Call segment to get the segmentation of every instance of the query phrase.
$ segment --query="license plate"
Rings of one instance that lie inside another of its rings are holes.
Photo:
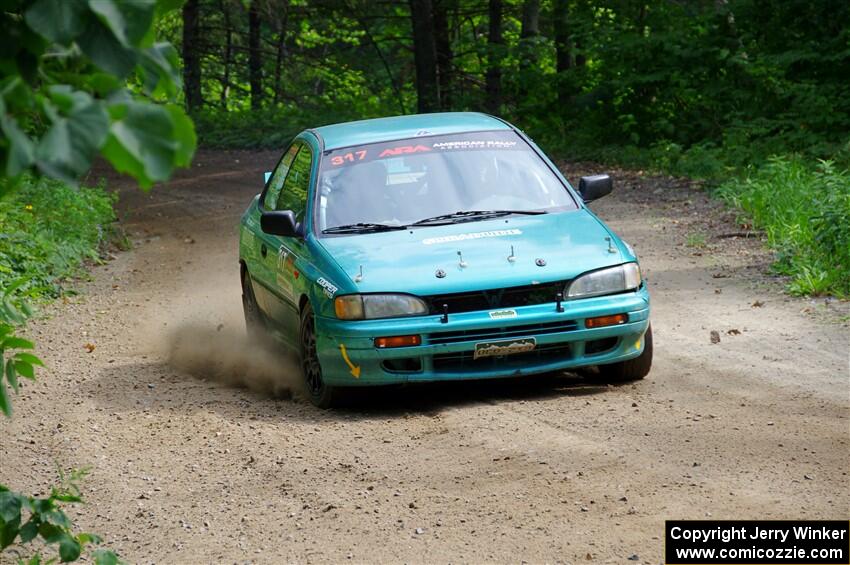
[[[526,352],[534,350],[536,346],[536,342],[535,338],[522,338],[518,339],[513,339],[483,342],[475,343],[474,359],[485,357],[502,356]]]

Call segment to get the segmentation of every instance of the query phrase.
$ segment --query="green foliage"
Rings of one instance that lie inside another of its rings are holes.
[[[196,144],[192,124],[181,107],[166,102],[173,101],[180,89],[177,53],[169,43],[155,42],[153,22],[156,13],[175,6],[172,0],[136,0],[129,2],[114,0],[7,0],[0,15],[0,23],[8,39],[0,50],[0,196],[14,189],[26,173],[56,178],[72,184],[90,167],[93,158],[100,152],[117,170],[134,176],[143,188],[168,178],[174,168],[188,165]],[[134,92],[125,87],[127,79],[135,86]]]
[[[31,178],[22,181],[18,192],[0,202],[0,289],[6,289],[13,281],[22,280],[14,295],[34,299],[57,297],[63,291],[62,280],[77,274],[83,261],[99,261],[101,249],[114,234],[113,223],[116,219],[113,207],[115,196],[100,188],[72,187],[62,182],[48,179],[35,180]]]
[[[14,292],[26,279],[20,279],[5,287],[0,301],[0,412],[9,417],[13,411],[5,383],[17,394],[19,387],[18,377],[34,380],[34,366],[43,366],[42,361],[30,352],[34,347],[33,343],[17,335],[17,327],[21,326],[32,313],[26,302],[15,299]],[[0,529],[0,540],[2,540],[2,529]]]
[[[775,269],[791,277],[789,289],[793,294],[833,294],[845,297],[850,296],[850,172],[838,169],[831,161],[820,161],[816,167],[801,159],[776,157],[769,160],[767,164],[752,171],[743,181],[729,180],[716,191],[718,196],[744,211],[755,227],[764,230],[768,241],[779,253]]]
[[[74,533],[72,523],[61,507],[61,503],[82,503],[78,483],[87,474],[87,470],[73,471],[66,476],[60,469],[60,486],[51,488],[50,496],[43,498],[28,497],[11,491],[4,485],[0,485],[0,552],[16,544],[29,544],[39,538],[48,548],[55,547],[61,562],[76,562],[90,546],[98,546],[102,541],[99,536],[89,533]],[[95,549],[88,554],[96,565],[114,565],[121,562],[114,552],[103,549]],[[43,559],[39,551],[27,558],[21,555],[21,551],[17,551],[20,562],[34,565],[41,563]],[[56,561],[55,556],[46,562]]]

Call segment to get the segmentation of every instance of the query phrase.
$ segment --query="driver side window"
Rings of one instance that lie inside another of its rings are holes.
[[[279,198],[280,193],[291,165],[302,144],[299,141],[291,145],[281,160],[277,168],[271,177],[269,183],[263,203],[263,207],[267,210],[274,210]]]
[[[284,183],[283,189],[275,206],[274,210],[292,210],[295,214],[297,222],[303,221],[309,187],[312,159],[312,153],[308,145],[303,144],[289,168],[289,172]]]

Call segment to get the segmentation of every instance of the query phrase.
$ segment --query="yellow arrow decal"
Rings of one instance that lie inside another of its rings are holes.
[[[344,344],[340,344],[339,346],[343,359],[350,369],[350,373],[355,377],[353,378],[359,378],[362,369],[358,366],[354,365],[348,356]]]

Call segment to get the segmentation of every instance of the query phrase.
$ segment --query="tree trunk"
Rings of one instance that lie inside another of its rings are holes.
[[[569,99],[567,73],[571,67],[571,50],[569,28],[569,2],[566,0],[555,0],[553,8],[554,37],[556,52],[556,62],[558,99],[561,106],[566,105]]]
[[[229,95],[230,85],[230,68],[233,50],[232,39],[233,32],[232,29],[229,5],[227,0],[222,0],[221,5],[221,9],[223,13],[226,32],[225,48],[223,65],[224,67],[222,83],[222,89],[220,99],[221,108],[227,112],[227,99]]]
[[[285,57],[286,47],[285,42],[289,11],[288,1],[283,3],[282,9],[284,10],[283,17],[279,19],[277,43],[277,49],[275,65],[274,82],[274,104],[277,105],[282,98],[281,85],[282,64]]]
[[[439,106],[439,100],[435,42],[432,4],[431,0],[409,0],[413,32],[413,43],[416,72],[416,81],[419,113],[426,113],[438,110]]]
[[[182,10],[183,26],[182,50],[183,64],[183,79],[186,104],[188,112],[192,113],[199,109],[203,103],[201,88],[201,75],[199,49],[199,5],[198,0],[188,0],[184,5]]]
[[[262,95],[262,63],[260,47],[260,25],[261,21],[258,0],[251,0],[249,8],[249,80],[250,86],[251,108],[255,110],[259,109],[261,105]]]
[[[453,55],[448,23],[448,8],[449,0],[435,0],[433,11],[438,84],[439,107],[446,112],[452,109],[452,73]]]
[[[501,107],[501,88],[503,48],[502,27],[502,0],[489,0],[488,69],[487,67],[485,89],[487,98],[484,105],[491,114],[499,114]]]
[[[520,73],[519,96],[518,105],[522,107],[530,89],[528,83],[535,75],[530,72],[539,62],[538,52],[539,48],[537,41],[540,33],[539,24],[540,0],[526,0],[522,7],[521,28],[519,46],[519,65]]]

